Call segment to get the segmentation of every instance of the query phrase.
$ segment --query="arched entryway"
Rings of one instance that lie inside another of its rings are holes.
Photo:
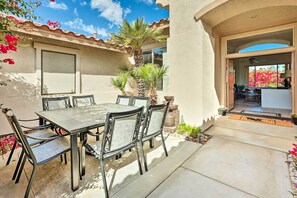
[[[252,0],[222,0],[218,1],[213,1],[198,11],[195,15],[195,20],[201,20],[205,25],[211,29],[211,34],[215,35],[216,51],[215,57],[216,61],[217,72],[220,72],[220,90],[221,94],[220,99],[221,104],[232,108],[232,95],[230,95],[231,86],[229,80],[229,75],[230,68],[234,67],[232,60],[241,58],[247,59],[259,56],[266,56],[278,54],[290,54],[290,67],[286,67],[291,73],[290,79],[292,87],[291,89],[292,95],[292,113],[297,113],[297,98],[296,96],[297,90],[295,85],[297,81],[297,70],[294,63],[297,62],[296,51],[297,35],[296,31],[297,27],[297,1],[291,0],[270,0],[272,1],[260,0],[256,1]],[[284,44],[284,46],[274,49],[269,49],[247,52],[240,51],[250,46],[266,43]]]

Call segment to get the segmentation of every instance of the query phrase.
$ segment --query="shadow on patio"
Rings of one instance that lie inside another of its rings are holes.
[[[66,165],[58,158],[37,168],[37,172],[31,192],[31,197],[100,197],[100,196],[104,197],[104,192],[101,174],[100,171],[100,164],[98,160],[92,156],[86,155],[86,174],[80,182],[80,188],[73,193],[71,189],[70,170],[70,160],[68,160],[68,164]],[[113,158],[106,160],[105,167],[107,180],[109,187],[110,195],[112,196],[140,176],[138,169],[136,157],[134,152],[126,152],[120,159],[116,160]],[[32,166],[26,163],[25,170],[25,174],[23,173],[19,184],[15,184],[11,179],[18,157],[15,153],[14,159],[9,166],[4,166],[7,156],[6,154],[4,159],[1,159],[0,174],[5,177],[0,177],[0,194],[6,197],[22,197],[25,191],[26,186],[28,183],[28,179],[31,173]],[[149,171],[154,166],[166,159],[160,138],[155,141],[155,147],[152,149],[149,148],[149,143],[145,143],[145,154],[146,152],[149,167]],[[184,141],[169,134],[166,136],[166,145],[169,152],[169,156],[177,150],[183,145]],[[70,158],[69,153],[67,158]]]

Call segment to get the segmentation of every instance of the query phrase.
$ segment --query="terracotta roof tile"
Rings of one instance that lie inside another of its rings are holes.
[[[17,18],[21,23],[31,25],[36,28],[39,29],[46,31],[62,34],[73,37],[95,42],[108,48],[111,48],[119,50],[121,47],[121,46],[107,43],[110,40],[105,40],[88,36],[70,31],[67,30],[63,30],[59,28],[54,28],[50,27],[47,25],[41,24],[36,22],[32,22],[24,19]],[[169,25],[169,20],[168,18],[166,19],[161,19],[157,22],[153,22],[152,24],[149,24],[149,27],[155,28],[162,27],[162,26]]]

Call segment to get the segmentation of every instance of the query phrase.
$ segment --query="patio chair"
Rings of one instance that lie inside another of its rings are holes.
[[[46,98],[42,98],[42,103],[44,112],[45,111],[50,110],[54,110],[66,108],[71,108],[70,100],[71,99],[67,96],[63,97],[58,97]]]
[[[94,95],[84,95],[82,96],[72,96],[73,106],[74,107],[82,107],[87,106],[96,105],[94,98]],[[102,133],[99,133],[99,128],[103,126],[105,125],[103,125],[98,127],[97,128],[96,134],[100,134],[97,136],[96,137],[97,142],[99,139],[99,135]]]
[[[133,98],[132,96],[131,104],[132,106],[141,107],[143,106],[144,108],[144,112],[146,112],[146,110],[150,104],[151,101],[150,97],[142,97],[134,96]]]
[[[116,102],[116,104],[128,105],[132,104],[131,103],[132,96],[130,96],[118,95]]]
[[[30,189],[35,175],[35,171],[36,167],[47,162],[52,160],[57,157],[70,151],[70,146],[69,141],[65,138],[61,136],[57,136],[49,138],[45,138],[35,137],[24,134],[21,126],[18,120],[11,109],[6,108],[1,110],[5,115],[13,131],[15,136],[18,143],[23,149],[20,157],[21,161],[17,164],[21,166],[18,174],[18,178],[20,177],[27,158],[31,165],[32,164],[33,168],[25,194],[25,198],[29,196]],[[29,145],[28,137],[34,140],[45,142],[43,143],[32,146]]]
[[[43,111],[54,110],[67,108],[71,108],[72,107],[70,103],[70,98],[67,96],[63,96],[65,97],[56,97],[46,98],[42,98]],[[61,129],[56,127],[57,126],[53,126],[52,128],[56,133],[61,135],[62,134],[62,130]],[[66,165],[67,163],[67,157],[65,153],[64,158]],[[43,121],[43,124],[46,124],[46,121]],[[62,155],[61,157],[61,161],[63,161]]]
[[[165,120],[168,110],[169,106],[169,102],[166,104],[162,104],[153,106],[149,106],[148,110],[147,111],[142,129],[140,133],[139,144],[140,142],[140,148],[141,150],[144,163],[145,170],[148,171],[147,163],[143,147],[144,142],[148,141],[160,135],[162,139],[162,142],[164,150],[166,156],[168,156],[163,134],[163,128]]]
[[[144,120],[145,114],[149,105],[150,105],[151,100],[150,97],[143,97],[133,96],[131,101],[131,105],[134,106],[139,107],[143,106],[144,108],[142,120]],[[154,146],[154,141],[153,137],[150,141],[150,148],[153,148]]]
[[[31,136],[36,137],[47,138],[52,136],[56,134],[52,131],[48,130],[51,126],[52,125],[42,125],[31,127],[21,125],[22,128],[29,129],[23,132],[30,135]],[[7,161],[5,165],[9,165],[15,149],[16,149],[17,143],[17,141],[15,140]],[[36,140],[29,138],[28,141],[30,145],[34,145],[40,143],[41,141]],[[39,121],[39,118],[35,119],[23,120],[19,119],[19,122],[28,122]]]
[[[85,95],[81,96],[72,96],[73,107],[80,107],[94,105],[96,104],[94,99],[94,95]]]
[[[83,145],[91,152],[92,156],[93,155],[100,160],[100,164],[103,182],[106,197],[109,197],[107,183],[105,175],[104,166],[104,162],[105,160],[114,156],[117,156],[128,150],[132,149],[134,147],[137,158],[139,169],[140,174],[142,175],[142,169],[137,146],[138,137],[139,129],[141,123],[141,119],[143,108],[142,107],[135,110],[123,112],[115,113],[108,113],[106,117],[105,128],[104,127],[103,137],[102,141],[98,141],[91,143],[87,143]]]

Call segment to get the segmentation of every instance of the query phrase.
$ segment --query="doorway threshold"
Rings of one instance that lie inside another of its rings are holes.
[[[291,118],[286,117],[282,117],[281,114],[277,113],[267,112],[260,112],[254,111],[256,112],[244,110],[240,112],[233,112],[231,111],[226,114],[231,115],[233,114],[234,115],[249,116],[261,118],[267,118],[271,119],[284,120],[291,121]]]

